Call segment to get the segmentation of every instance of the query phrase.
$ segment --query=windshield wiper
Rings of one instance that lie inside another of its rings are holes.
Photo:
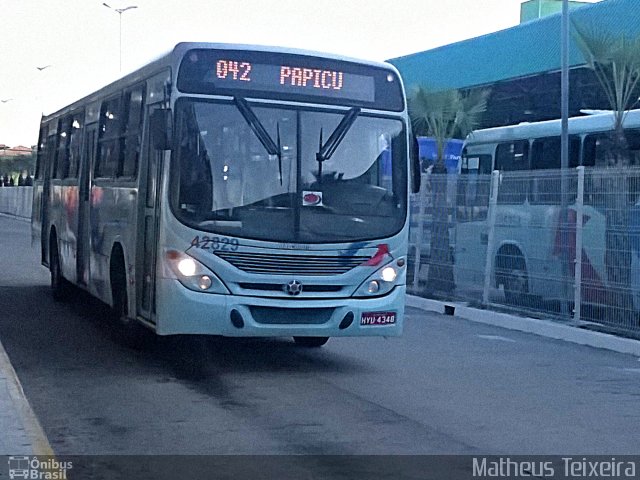
[[[251,108],[248,102],[243,98],[238,96],[234,96],[234,100],[238,109],[246,121],[269,155],[275,155],[278,159],[280,184],[282,185],[282,163],[279,124],[277,126],[277,143],[273,141],[273,140]]]
[[[322,146],[322,128],[320,131],[319,150],[316,154],[316,160],[318,163],[318,182],[322,183],[322,163],[330,158],[340,144],[355,121],[360,112],[360,108],[354,107],[349,110],[329,137],[325,144]]]

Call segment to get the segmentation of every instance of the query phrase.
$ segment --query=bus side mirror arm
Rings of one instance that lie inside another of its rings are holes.
[[[419,146],[417,138],[415,135],[411,134],[410,137],[410,156],[411,188],[411,193],[417,193],[420,191],[421,181],[421,167],[419,155]]]
[[[170,150],[173,136],[173,132],[172,113],[171,109],[155,109],[150,117],[150,130],[151,144],[155,150]]]

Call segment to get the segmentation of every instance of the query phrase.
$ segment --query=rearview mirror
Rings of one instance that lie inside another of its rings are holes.
[[[155,109],[150,117],[150,135],[151,145],[158,150],[169,150],[171,147],[171,143],[173,135],[172,114],[171,109]]]

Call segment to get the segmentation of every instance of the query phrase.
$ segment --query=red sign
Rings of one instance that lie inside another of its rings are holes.
[[[321,202],[321,198],[318,194],[312,193],[308,193],[303,197],[306,204],[315,205]]]

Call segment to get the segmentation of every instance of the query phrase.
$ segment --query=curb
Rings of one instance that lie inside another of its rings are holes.
[[[407,295],[406,305],[428,311],[432,311],[444,314],[451,315],[468,320],[507,329],[519,331],[596,348],[604,349],[640,357],[640,341],[631,339],[618,337],[610,334],[582,329],[575,326],[557,323],[550,320],[544,320],[518,316],[497,312],[469,307],[463,304],[433,300],[411,295]]]
[[[16,412],[19,416],[22,424],[31,442],[33,454],[40,455],[53,456],[54,452],[41,426],[24,393],[22,386],[6,352],[0,342],[0,370],[6,377],[9,394],[14,404]]]

